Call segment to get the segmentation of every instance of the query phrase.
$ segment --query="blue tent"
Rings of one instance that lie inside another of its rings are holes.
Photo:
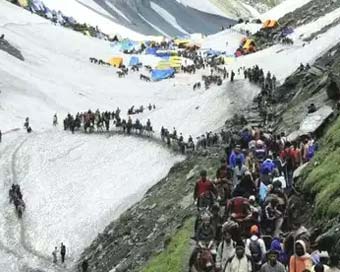
[[[171,55],[172,54],[168,51],[157,51],[155,55],[158,57],[170,57]]]
[[[213,50],[211,49],[206,52],[206,53],[208,57],[218,56],[222,54],[221,53],[220,51]]]
[[[129,65],[130,66],[138,65],[139,63],[139,58],[135,56],[132,56],[130,60]]]
[[[136,45],[136,42],[126,39],[127,40],[123,40],[121,43],[121,50],[123,51],[128,50],[126,51],[130,51],[134,49]]]
[[[175,72],[175,70],[171,68],[170,69],[160,70],[152,70],[151,76],[153,81],[158,81],[160,80],[169,78],[173,76]]]
[[[156,55],[157,49],[158,48],[153,48],[151,47],[146,49],[146,54],[155,55]]]

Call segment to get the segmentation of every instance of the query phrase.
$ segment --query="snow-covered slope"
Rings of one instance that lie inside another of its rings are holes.
[[[258,89],[246,82],[240,81],[233,85],[225,84],[220,88],[212,88],[208,91],[192,91],[192,84],[200,79],[202,74],[198,73],[193,77],[180,73],[175,79],[154,83],[146,83],[139,80],[139,74],[130,74],[126,79],[118,79],[115,69],[91,64],[88,57],[107,59],[115,54],[110,44],[55,25],[6,1],[0,1],[0,33],[4,33],[7,40],[21,51],[25,58],[24,62],[0,50],[0,128],[4,134],[0,149],[0,255],[0,263],[8,264],[14,259],[14,266],[2,271],[10,272],[27,271],[31,268],[44,268],[43,271],[66,271],[57,267],[50,267],[50,254],[56,244],[63,241],[69,246],[68,265],[105,225],[130,204],[137,201],[148,188],[166,174],[170,167],[182,158],[169,153],[159,146],[146,141],[117,137],[108,139],[101,136],[70,135],[60,127],[52,130],[52,115],[58,113],[60,123],[66,114],[90,109],[113,110],[119,105],[124,116],[130,105],[156,104],[157,110],[138,116],[143,122],[150,118],[156,131],[163,125],[171,129],[175,127],[187,137],[191,133],[194,137],[206,131],[221,127],[226,119],[241,105],[245,105],[257,94]],[[12,205],[8,204],[7,192],[12,182],[19,182],[22,186],[27,208],[22,224],[17,220]],[[22,128],[26,116],[30,117],[33,134],[27,135],[23,130],[12,131],[16,128]],[[141,61],[147,64],[156,60],[141,56]],[[236,95],[242,88],[243,94]]]
[[[263,20],[271,19],[275,19],[277,20],[284,16],[284,15],[297,9],[310,2],[312,0],[287,0],[285,1],[266,12],[262,14],[261,14],[260,18]]]
[[[196,9],[188,6],[186,1],[183,4],[174,0],[167,1],[155,0],[148,0],[144,1],[138,0],[93,0],[89,1],[81,0],[43,0],[47,7],[53,9],[62,11],[66,16],[72,16],[80,22],[86,22],[99,27],[108,34],[120,34],[125,37],[132,32],[136,32],[151,35],[170,35],[168,36],[182,35],[188,33],[202,33],[209,34],[218,32],[223,24],[225,27],[235,22],[223,16],[222,11],[218,15],[209,13],[213,9],[219,11],[215,6],[208,1],[204,0],[205,7],[210,7],[207,12],[201,9]],[[132,31],[124,32],[126,28]],[[129,35],[130,39],[136,37]],[[119,25],[123,26],[122,30]]]

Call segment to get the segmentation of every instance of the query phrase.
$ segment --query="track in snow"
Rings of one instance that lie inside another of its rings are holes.
[[[24,221],[25,213],[23,217],[20,221],[15,215],[15,220],[18,221],[19,225],[20,236],[19,243],[24,251],[23,253],[18,250],[11,249],[10,247],[6,246],[0,241],[0,250],[2,250],[6,253],[20,260],[25,262],[20,269],[20,271],[25,272],[33,272],[37,271],[42,272],[46,271],[40,269],[32,268],[26,263],[25,258],[30,258],[34,257],[38,259],[40,264],[39,267],[44,267],[41,269],[47,269],[47,271],[65,272],[73,270],[65,268],[60,265],[51,265],[51,257],[44,255],[33,249],[27,240],[26,234],[26,230]],[[5,156],[11,148],[15,148],[12,154],[9,155],[10,160],[10,164],[7,170],[10,178],[4,180],[5,188],[6,188],[8,192],[12,184],[20,184],[20,181],[18,179],[18,174],[16,168],[17,154],[22,147],[27,141],[30,137],[26,137],[22,140],[18,144],[14,146],[10,145],[5,148],[4,152],[1,152],[0,159],[6,159]],[[6,232],[10,234],[12,227],[8,222],[9,220],[13,221],[13,218],[7,218],[6,226],[7,228]],[[10,208],[13,209],[13,205],[9,203]]]

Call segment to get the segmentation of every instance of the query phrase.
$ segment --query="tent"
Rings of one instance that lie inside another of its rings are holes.
[[[251,39],[247,39],[243,46],[243,50],[245,54],[251,53],[256,51],[256,49],[255,42]]]
[[[113,66],[117,68],[121,67],[123,64],[123,58],[121,57],[112,57],[109,61],[109,63]]]
[[[19,5],[24,8],[27,8],[29,5],[28,0],[17,0]]]
[[[171,57],[167,60],[163,60],[158,63],[156,67],[156,68],[161,70],[173,68],[173,69],[178,70],[181,68],[182,62],[182,58],[180,57],[174,56],[172,57]]]
[[[133,41],[128,39],[124,39],[126,40],[121,41],[121,51],[131,51],[137,48],[135,47],[138,47],[138,42]]]
[[[172,56],[173,57],[170,57],[169,61],[170,63],[170,67],[175,69],[177,70],[181,68],[182,62],[182,58],[177,56]]]
[[[276,28],[278,25],[278,21],[276,20],[266,20],[263,24],[263,28],[265,29],[269,29]]]
[[[139,58],[135,56],[132,56],[129,63],[129,66],[134,66],[139,64]]]
[[[156,69],[152,70],[151,77],[153,81],[158,81],[160,80],[169,78],[173,76],[175,72],[175,70],[171,68],[162,70]]]
[[[157,49],[158,48],[150,47],[146,49],[145,53],[151,55],[156,55]]]

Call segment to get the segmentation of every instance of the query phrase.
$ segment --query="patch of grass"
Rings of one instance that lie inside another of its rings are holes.
[[[140,271],[145,272],[159,272],[163,271],[170,272],[177,272],[182,271],[188,256],[188,252],[190,252],[190,238],[193,234],[194,224],[194,219],[188,219],[185,223],[181,229],[173,236],[168,246],[165,251],[154,257],[145,268]]]
[[[306,177],[303,183],[303,189],[307,192],[315,196],[315,207],[316,205],[315,215],[319,218],[332,218],[338,215],[340,210],[340,118],[338,118],[333,126],[331,126],[321,142],[321,150],[316,155],[307,170]]]

